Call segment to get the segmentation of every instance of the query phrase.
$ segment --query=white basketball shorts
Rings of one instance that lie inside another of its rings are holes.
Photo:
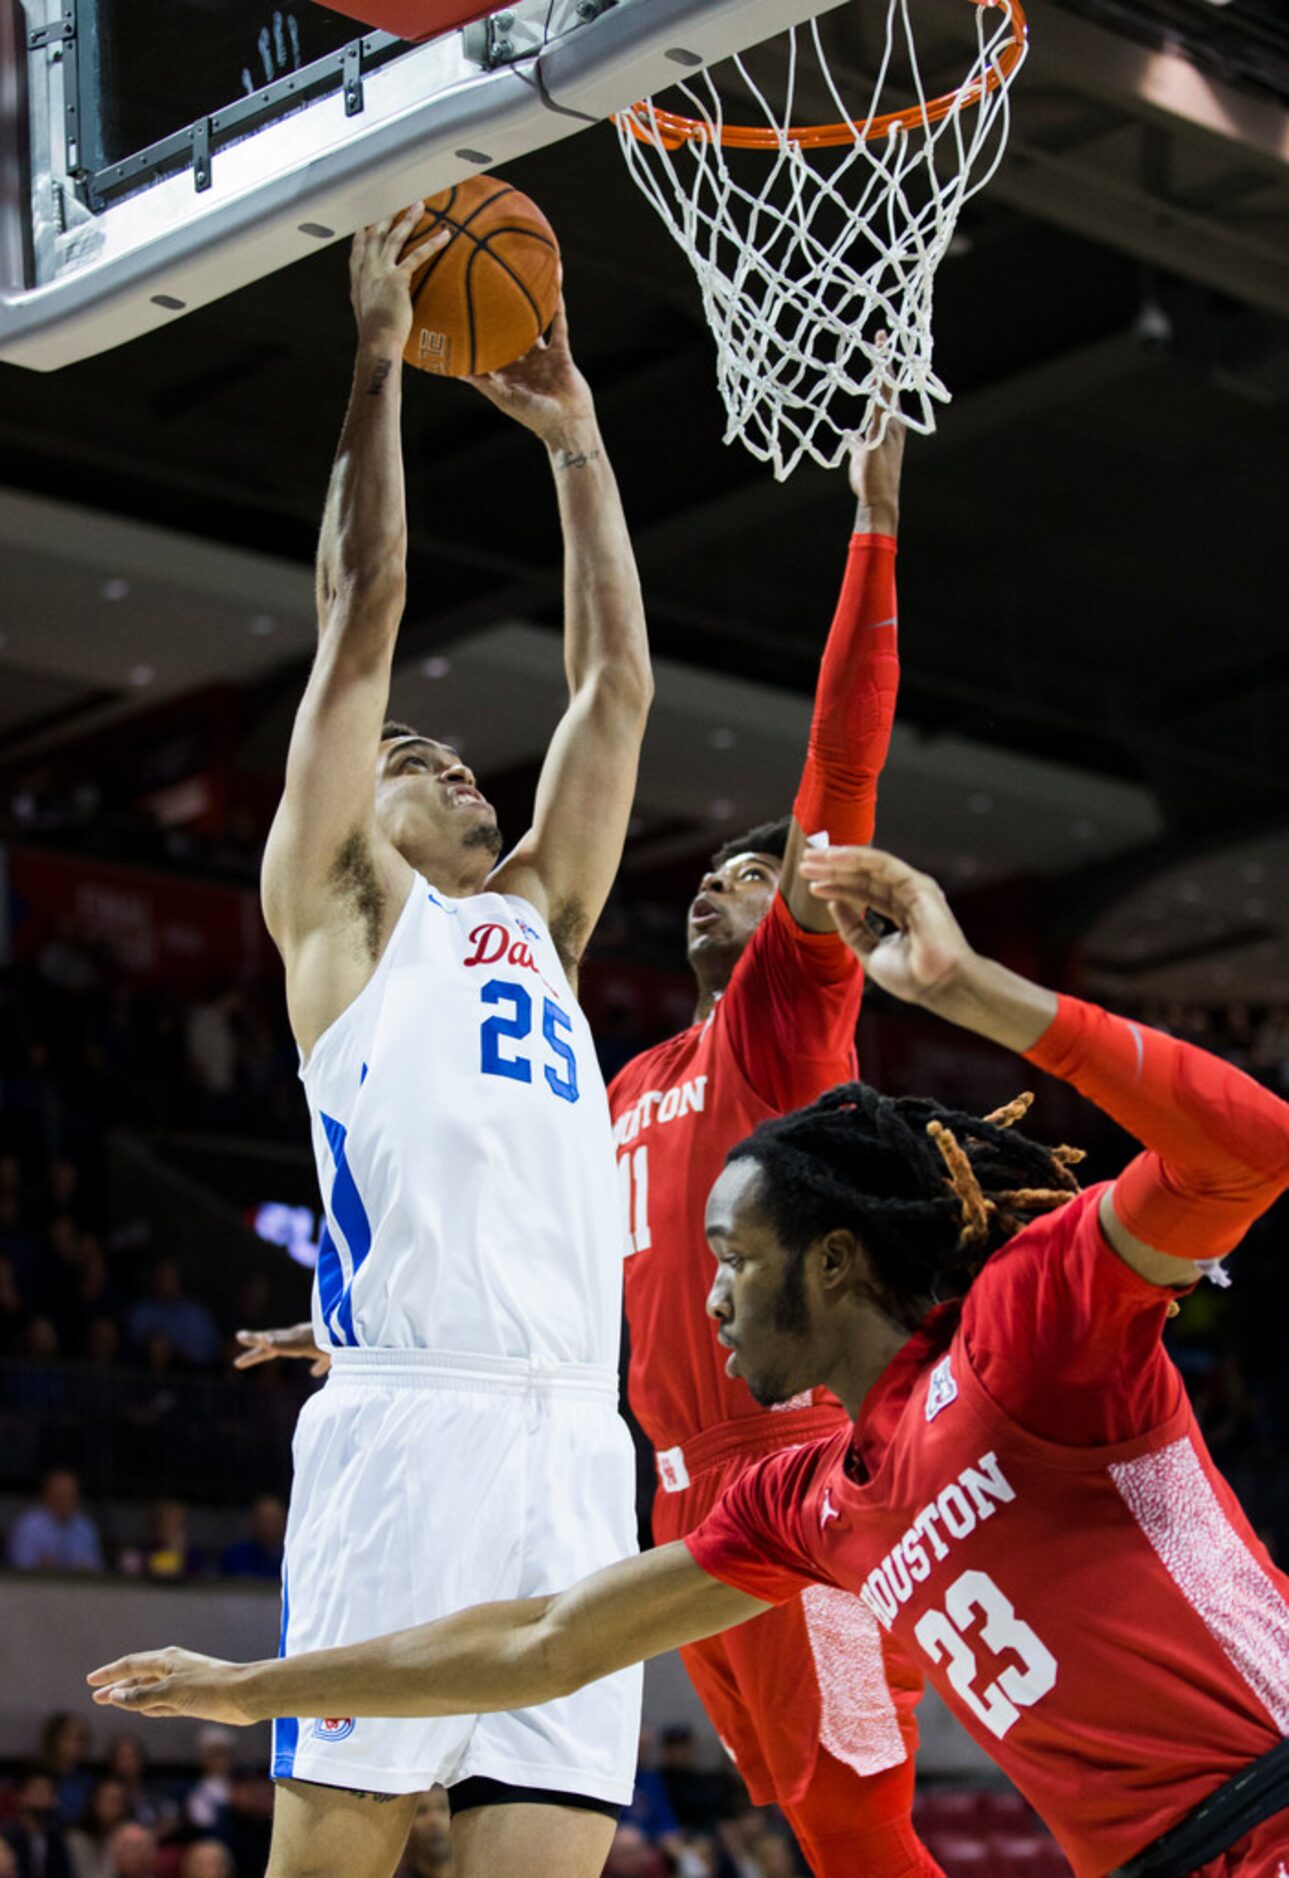
[[[288,1655],[369,1639],[483,1602],[549,1594],[636,1550],[633,1448],[617,1409],[617,1376],[609,1370],[407,1351],[339,1350],[326,1385],[304,1406],[294,1440],[295,1473],[286,1541],[281,1652]],[[393,1795],[481,1776],[626,1805],[632,1797],[641,1703],[641,1670],[637,1665],[537,1708],[443,1718],[298,1717],[275,1722],[273,1776]]]

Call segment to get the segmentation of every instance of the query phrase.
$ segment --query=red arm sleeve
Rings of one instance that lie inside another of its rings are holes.
[[[1032,1433],[1070,1445],[1114,1444],[1160,1426],[1181,1401],[1181,1382],[1160,1341],[1171,1293],[1133,1270],[1107,1242],[1099,1224],[1100,1187],[1028,1227],[985,1267],[963,1305],[963,1331],[974,1370],[995,1401]],[[1144,1142],[1144,1148],[1114,1184],[1115,1214],[1134,1237],[1166,1254],[1201,1261],[1228,1253],[1289,1181],[1289,1107],[1245,1075],[1201,1050],[1077,1000],[1062,997],[1053,1024],[1026,1057],[1070,1082]]]
[[[805,767],[792,812],[807,838],[825,833],[833,845],[871,843],[875,825],[877,783],[889,749],[899,678],[894,539],[885,535],[857,534],[852,537],[843,584],[821,664]]]
[[[718,1017],[742,1077],[773,1112],[782,1113],[812,1101],[826,1089],[856,1076],[855,1034],[862,993],[862,971],[858,960],[835,932],[813,933],[798,927],[783,897],[778,893],[739,962],[718,1009]]]
[[[825,832],[833,842],[867,844],[873,837],[878,779],[889,748],[899,679],[894,539],[881,534],[852,535],[843,584],[821,664],[806,763],[794,807],[795,818],[807,836]],[[742,1074],[763,1101],[779,1113],[798,1106],[857,1073],[853,1041],[863,987],[858,961],[834,933],[811,933],[798,927],[781,896],[777,898],[742,959],[726,994],[721,1017]]]
[[[1114,1208],[1118,1218],[1131,1235],[1165,1254],[1198,1260],[1218,1259],[1233,1248],[1289,1182],[1289,1106],[1241,1072],[1200,1049],[1075,999],[1062,997],[1050,1028],[1026,1054],[1030,1062],[1067,1080],[1139,1139],[1145,1151],[1131,1162],[1114,1186]]]

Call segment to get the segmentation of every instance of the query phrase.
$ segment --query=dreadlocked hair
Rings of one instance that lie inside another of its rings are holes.
[[[810,1106],[764,1124],[731,1151],[728,1160],[752,1159],[765,1173],[764,1203],[781,1241],[798,1262],[809,1245],[838,1227],[851,1231],[864,1247],[885,1307],[896,1320],[914,1329],[930,1304],[963,1295],[988,1258],[1033,1219],[1065,1203],[1081,1189],[1070,1168],[1083,1158],[1082,1150],[1042,1145],[1015,1129],[1034,1099],[1027,1093],[984,1118],[946,1108],[928,1098],[887,1098],[861,1082],[836,1087]]]

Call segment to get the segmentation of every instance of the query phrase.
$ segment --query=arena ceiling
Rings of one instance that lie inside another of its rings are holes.
[[[1286,470],[1289,430],[1289,26],[1272,0],[1157,0],[1131,9],[1114,0],[1038,1],[1008,163],[966,216],[937,288],[937,366],[955,394],[936,438],[909,443],[901,556],[904,679],[900,761],[883,801],[913,829],[948,828],[936,863],[1047,875],[1054,923],[1147,987],[1152,969],[1125,898],[1204,873],[1211,915],[1181,964],[1192,991],[1239,959],[1238,985],[1252,995],[1289,985],[1289,909],[1265,903],[1249,943],[1238,870],[1270,864],[1289,828]],[[339,245],[119,350],[48,377],[0,367],[0,766],[13,777],[37,750],[68,749],[95,722],[212,681],[245,682],[246,745],[275,762],[311,640],[308,566],[347,382],[352,335]],[[730,747],[711,741],[746,704],[752,749],[766,697],[784,697],[785,724],[802,714],[836,589],[851,507],[843,476],[805,469],[781,488],[746,454],[722,447],[710,345],[689,271],[624,173],[611,131],[601,127],[508,167],[561,233],[575,348],[593,384],[633,525],[658,653],[711,704],[706,728],[668,714],[654,801],[642,800],[640,855],[706,842],[716,804],[754,807],[756,766],[732,783]],[[474,639],[515,621],[555,634],[560,603],[554,513],[540,452],[471,392],[410,374],[405,409],[413,577],[400,681],[422,716],[438,708],[415,686]],[[841,59],[862,70],[870,30],[850,7],[830,17]],[[690,820],[664,795],[663,774],[692,791]],[[956,0],[925,0],[933,67],[938,20]],[[1174,933],[1157,958],[1171,988],[1179,966]],[[986,837],[1005,801],[1012,835]]]

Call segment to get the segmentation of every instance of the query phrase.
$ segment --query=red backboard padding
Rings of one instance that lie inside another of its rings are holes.
[[[327,10],[348,15],[366,26],[389,32],[401,38],[417,40],[433,37],[469,23],[499,9],[505,0],[488,0],[488,4],[479,4],[477,0],[326,0]]]

